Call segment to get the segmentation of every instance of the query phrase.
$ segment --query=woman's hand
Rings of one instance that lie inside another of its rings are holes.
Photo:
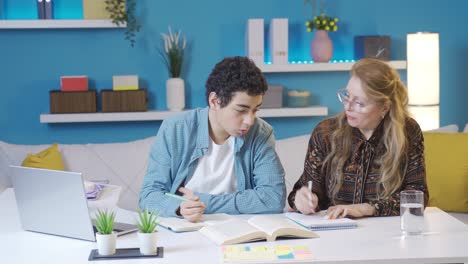
[[[333,219],[347,217],[358,218],[367,216],[371,216],[375,213],[375,208],[369,204],[367,203],[363,203],[359,204],[339,205],[328,207],[326,217],[329,219]]]
[[[303,214],[312,214],[316,212],[316,209],[318,205],[318,199],[317,195],[313,193],[305,186],[304,186],[296,192],[294,203],[296,209]]]

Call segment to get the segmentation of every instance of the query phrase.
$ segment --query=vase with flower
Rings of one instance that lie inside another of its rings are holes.
[[[323,0],[320,8],[321,14],[313,17],[313,20],[309,20],[305,23],[308,32],[312,32],[315,28],[315,34],[311,43],[310,48],[311,56],[314,62],[328,62],[332,58],[333,54],[333,44],[329,36],[328,32],[330,31],[335,32],[339,29],[337,24],[339,20],[337,17],[333,17],[326,15],[323,11],[323,5],[324,1]],[[312,11],[315,13],[315,3]]]
[[[176,33],[172,32],[170,26],[168,34],[162,33],[163,46],[163,50],[160,50],[160,54],[167,69],[170,77],[166,82],[166,100],[167,106],[170,111],[179,111],[185,109],[185,85],[184,81],[181,77],[182,69],[184,62],[184,54],[187,42],[186,43],[186,38],[181,36],[181,32],[180,30]]]

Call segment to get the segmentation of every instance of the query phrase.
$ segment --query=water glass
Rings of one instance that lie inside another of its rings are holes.
[[[405,190],[400,193],[400,206],[401,226],[401,230],[404,235],[418,235],[422,233],[424,225],[424,192],[417,190]]]

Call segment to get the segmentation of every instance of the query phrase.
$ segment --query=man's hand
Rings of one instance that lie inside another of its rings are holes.
[[[375,211],[374,207],[367,203],[362,203],[360,204],[338,205],[329,207],[327,211],[326,217],[329,219],[333,219],[347,217],[358,218],[367,216],[371,216],[373,215]]]
[[[186,219],[191,222],[196,222],[200,220],[203,214],[206,207],[204,203],[200,201],[199,197],[194,195],[192,190],[182,187],[181,187],[177,190],[184,195],[181,196],[183,197],[189,200],[190,201],[185,201],[180,204],[180,215],[184,217]]]
[[[305,186],[304,186],[296,192],[294,203],[297,210],[303,214],[312,214],[316,212],[316,209],[318,205],[318,199],[317,195],[313,193]]]

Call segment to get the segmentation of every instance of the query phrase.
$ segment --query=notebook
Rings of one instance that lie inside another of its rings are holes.
[[[247,221],[237,217],[224,222],[212,225],[207,225],[200,229],[201,233],[219,245],[228,245],[261,240],[273,241],[280,237],[309,238],[316,238],[319,236],[311,231],[299,225],[288,219],[281,214],[277,214],[275,215],[259,215],[252,217]]]
[[[81,173],[35,168],[16,166],[10,166],[10,174],[13,186],[21,225],[24,230],[79,239],[92,241],[96,241],[91,218],[89,213],[82,175]],[[121,235],[138,230],[135,225],[120,223],[115,223],[114,227],[117,235]]]
[[[206,214],[202,215],[202,217],[200,221],[194,223],[182,218],[170,217],[159,217],[159,226],[160,226],[176,233],[183,232],[197,231],[198,230],[206,225],[211,225],[223,222],[234,218],[228,214],[220,213],[218,214]]]
[[[295,222],[311,230],[317,231],[324,230],[349,229],[357,228],[357,221],[348,218],[328,219],[325,218],[325,210],[316,214],[309,215],[299,214],[301,213],[291,212],[285,213],[285,216]]]

